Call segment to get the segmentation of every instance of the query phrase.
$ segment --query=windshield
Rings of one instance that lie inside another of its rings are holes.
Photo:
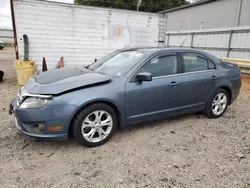
[[[125,74],[128,71],[137,63],[144,57],[144,54],[140,52],[132,50],[130,51],[125,51],[121,52],[117,51],[110,54],[99,60],[88,67],[90,70],[113,76],[121,76]]]

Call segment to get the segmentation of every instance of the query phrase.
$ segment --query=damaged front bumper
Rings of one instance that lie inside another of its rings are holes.
[[[68,132],[70,119],[70,116],[75,109],[75,107],[66,105],[51,106],[47,106],[42,108],[30,109],[24,109],[18,108],[19,104],[18,100],[15,97],[10,104],[9,109],[9,114],[13,114],[15,119],[15,126],[18,131],[24,134],[35,138],[44,140],[53,139],[66,140],[68,136]],[[48,127],[58,126],[59,125],[63,128],[60,130],[49,130]]]

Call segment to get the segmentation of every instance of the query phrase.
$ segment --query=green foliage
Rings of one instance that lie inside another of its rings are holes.
[[[137,8],[137,0],[75,0],[75,4],[79,4],[86,5],[103,7],[116,8],[131,10],[136,10]],[[139,8],[139,11],[154,12],[156,12],[172,8],[188,4],[187,0],[142,0],[141,4]]]

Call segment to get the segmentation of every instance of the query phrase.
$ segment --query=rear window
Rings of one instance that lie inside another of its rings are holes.
[[[187,53],[183,53],[184,64],[184,68],[185,72],[191,72],[207,70],[211,69],[215,69],[215,65],[210,60],[205,57],[198,54]]]

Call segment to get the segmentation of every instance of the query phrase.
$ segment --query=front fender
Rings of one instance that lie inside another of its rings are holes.
[[[77,113],[81,111],[83,109],[92,104],[99,103],[104,103],[112,107],[115,111],[118,117],[120,125],[122,128],[125,125],[126,121],[125,122],[125,117],[122,112],[124,110],[120,108],[119,108],[117,104],[116,105],[115,101],[110,100],[102,98],[97,98],[99,99],[93,99],[95,100],[88,101],[77,108],[71,116],[69,120],[69,125],[70,125]]]
[[[111,107],[115,108],[116,112],[118,112],[121,126],[125,125],[126,124],[125,117],[125,88],[123,84],[119,83],[114,85],[114,82],[111,83],[94,87],[86,88],[77,90],[54,97],[53,103],[57,103],[70,104],[76,106],[76,108],[74,112],[70,116],[68,124],[70,125],[73,119],[78,112],[85,107],[91,104],[101,102],[109,104]]]

